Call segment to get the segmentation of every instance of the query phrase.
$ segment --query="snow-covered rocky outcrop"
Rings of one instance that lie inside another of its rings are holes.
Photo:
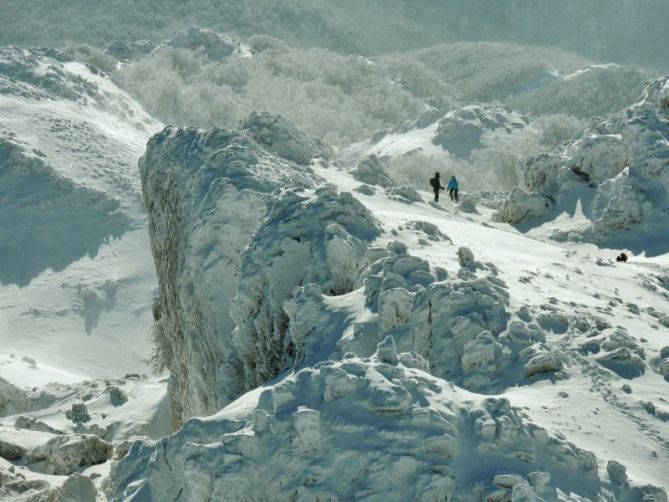
[[[553,237],[560,239],[580,239],[606,244],[626,245],[639,251],[644,250],[654,254],[666,251],[666,246],[658,238],[667,234],[669,209],[669,146],[666,141],[669,134],[669,77],[650,82],[639,102],[589,129],[579,139],[568,143],[557,153],[540,155],[527,160],[523,166],[525,191],[517,190],[511,193],[501,208],[497,218],[503,221],[514,224],[538,218],[553,218],[563,212],[574,214],[579,207],[588,223],[586,227],[567,233],[557,231]]]
[[[164,42],[158,45],[155,50],[159,51],[163,48],[172,47],[170,48],[184,49],[201,52],[205,57],[211,61],[219,61],[232,56],[249,55],[250,53],[248,48],[237,41],[225,35],[209,30],[193,26],[187,29],[177,32]]]
[[[294,287],[309,282],[319,283],[328,294],[342,294],[360,285],[359,273],[365,262],[366,243],[379,234],[375,220],[355,198],[327,187],[316,188],[323,183],[308,165],[311,160],[331,158],[330,148],[300,132],[282,118],[255,113],[243,122],[241,131],[181,129],[169,128],[152,138],[140,163],[144,195],[149,213],[152,245],[160,284],[157,327],[158,361],[171,371],[170,390],[172,412],[175,426],[192,415],[215,412],[243,392],[279,374],[295,358],[294,341],[287,337],[288,321],[281,304],[291,296]]]
[[[148,500],[169,497],[216,498],[224,493],[234,500],[379,498],[452,500],[543,500],[608,497],[619,500],[667,499],[663,489],[638,479],[660,479],[626,475],[625,465],[595,440],[584,447],[572,439],[603,406],[635,418],[635,435],[662,449],[664,401],[634,395],[630,382],[663,382],[665,352],[658,348],[662,333],[652,335],[652,343],[631,334],[628,312],[661,330],[662,312],[641,308],[605,288],[568,302],[564,297],[562,250],[541,249],[549,290],[543,290],[528,260],[527,237],[491,228],[479,231],[439,204],[425,204],[416,189],[353,191],[363,182],[383,186],[383,169],[372,156],[361,169],[342,169],[332,160],[331,150],[278,117],[254,113],[236,131],[168,128],[152,138],[140,165],[161,292],[156,307],[157,362],[170,370],[171,419],[183,428],[168,439],[137,442],[113,470],[104,487],[116,499]],[[582,404],[594,399],[598,408],[579,419],[563,419],[572,392]],[[647,274],[634,293],[654,303],[661,295],[660,280]],[[583,255],[569,272],[574,275],[603,268]],[[482,208],[485,214],[465,213],[465,221],[489,219],[493,210]],[[614,305],[625,305],[625,314],[612,314]],[[219,412],[208,419],[190,417]],[[550,407],[562,410],[554,418]]]
[[[603,487],[616,500],[667,500],[663,490],[652,486],[630,487],[623,466],[612,465],[611,481],[600,479],[595,456],[531,423],[505,399],[481,398],[405,364],[414,357],[397,352],[391,337],[383,342],[373,358],[361,358],[349,353],[338,361],[325,362],[301,371],[275,385],[254,391],[213,417],[189,420],[178,433],[159,441],[135,442],[127,456],[113,469],[107,487],[114,500],[168,500],[181,497],[187,500],[225,499],[238,501],[275,500],[408,500],[440,501],[447,500],[554,500],[561,498],[596,499]]]

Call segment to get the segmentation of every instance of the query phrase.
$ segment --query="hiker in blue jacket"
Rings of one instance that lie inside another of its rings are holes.
[[[458,196],[458,183],[455,176],[452,176],[447,185],[447,189],[449,193],[451,201],[455,200],[457,202],[459,201]]]

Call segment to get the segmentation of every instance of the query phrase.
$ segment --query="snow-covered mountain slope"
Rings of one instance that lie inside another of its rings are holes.
[[[149,135],[160,127],[133,99],[115,86],[107,76],[54,50],[2,47],[0,55],[0,339],[0,500],[71,500],[95,490],[94,482],[74,471],[91,475],[99,487],[106,466],[89,467],[107,461],[131,436],[159,437],[169,431],[166,406],[166,381],[147,379],[151,351],[152,299],[157,285],[151,256],[137,164]]]
[[[669,439],[669,260],[666,254],[615,265],[612,252],[584,243],[540,242],[506,224],[494,222],[489,193],[474,194],[466,206],[428,203],[431,193],[359,184],[352,171],[338,167],[325,147],[280,118],[254,114],[239,131],[168,129],[153,137],[140,165],[160,286],[157,332],[160,354],[171,373],[171,413],[176,424],[199,410],[208,412],[240,395],[212,418],[187,420],[179,432],[158,442],[137,442],[104,485],[114,499],[215,498],[229,494],[235,500],[355,499],[496,500],[640,500],[644,497],[666,500]]]
[[[540,138],[546,136],[545,125],[537,124],[532,117],[501,106],[483,103],[472,103],[451,109],[430,111],[418,118],[393,129],[379,132],[367,142],[355,144],[342,149],[339,155],[342,162],[355,168],[358,172],[358,179],[365,182],[366,170],[378,161],[396,185],[403,183],[419,188],[425,188],[425,182],[438,170],[446,179],[455,173],[463,185],[473,190],[502,190],[517,183],[516,176],[515,159],[525,157],[528,151],[542,150]]]
[[[563,240],[570,239],[593,241],[609,247],[627,247],[637,253],[644,252],[650,255],[666,253],[669,249],[666,237],[669,233],[669,142],[669,77],[649,82],[643,97],[639,102],[589,129],[578,139],[563,146],[558,153],[533,157],[523,165],[525,192],[517,188],[509,195],[499,214],[500,220],[515,224],[521,223],[526,230],[566,213],[574,217],[575,228],[552,228],[552,237]]]
[[[155,281],[146,234],[146,224],[136,164],[148,137],[158,126],[129,96],[115,87],[108,78],[55,51],[0,48],[0,169],[3,209],[0,219],[0,284],[0,350],[5,358],[11,353],[35,359],[39,364],[72,374],[72,379],[146,372],[149,343],[146,336],[151,322],[150,307]]]
[[[383,158],[391,158],[418,150],[428,155],[468,160],[472,157],[472,151],[491,146],[528,127],[530,122],[529,118],[517,112],[494,105],[472,104],[449,111],[430,111],[422,117],[397,129],[377,134],[368,144],[352,147],[344,153],[345,157],[355,155],[359,157],[373,155]]]

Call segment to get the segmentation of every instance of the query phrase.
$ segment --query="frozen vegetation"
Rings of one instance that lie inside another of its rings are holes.
[[[197,0],[187,4],[174,0],[157,3],[153,0],[140,0],[130,5],[122,0],[110,0],[101,5],[82,0],[62,0],[56,9],[43,9],[41,5],[14,0],[7,0],[3,4],[5,27],[0,35],[0,43],[59,46],[72,41],[103,45],[113,40],[125,42],[142,39],[161,40],[190,24],[205,26],[218,31],[246,37],[258,34],[267,34],[284,40],[296,46],[325,48],[343,53],[381,54],[399,50],[416,49],[459,40],[499,40],[534,46],[556,46],[570,51],[583,52],[590,58],[650,65],[667,65],[663,47],[668,44],[664,21],[669,17],[669,7],[664,0],[615,0],[544,2],[528,0],[505,0],[491,4],[486,0],[422,0],[417,3],[393,0],[383,2],[343,0],[255,0],[251,2]]]
[[[441,2],[367,1],[199,2],[199,8],[170,1],[95,4],[66,0],[50,11],[50,30],[36,29],[47,9],[5,1],[0,41],[44,43],[60,48],[0,46],[0,500],[36,501],[275,500],[667,501],[669,462],[669,146],[669,77],[661,77],[664,4],[656,0],[574,3],[448,1],[448,17]],[[460,201],[434,200],[427,180],[437,172],[460,180]],[[560,25],[531,22],[537,16],[561,20]],[[152,11],[151,24],[136,9]]]

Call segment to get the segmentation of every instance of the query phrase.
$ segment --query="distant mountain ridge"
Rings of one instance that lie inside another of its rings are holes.
[[[354,52],[369,55],[425,47],[439,43],[466,40],[512,41],[525,44],[558,46],[594,59],[667,67],[663,49],[669,40],[665,22],[669,17],[669,4],[661,0],[641,0],[633,2],[626,0],[580,2],[576,0],[560,2],[534,2],[530,0],[507,0],[491,3],[485,0],[414,1],[284,0],[280,2],[261,0],[246,2],[202,0],[188,2],[141,0],[133,3],[131,9],[122,0],[111,0],[102,4],[76,0],[65,0],[49,10],[38,3],[26,3],[19,0],[6,0],[3,4],[3,29],[0,35],[0,44],[46,45],[55,46],[75,42],[85,42],[102,46],[114,39],[128,41],[147,38],[158,41],[173,31],[195,24],[245,37],[257,34],[268,34],[299,46],[326,48],[345,53]],[[49,30],[40,29],[48,22]]]

